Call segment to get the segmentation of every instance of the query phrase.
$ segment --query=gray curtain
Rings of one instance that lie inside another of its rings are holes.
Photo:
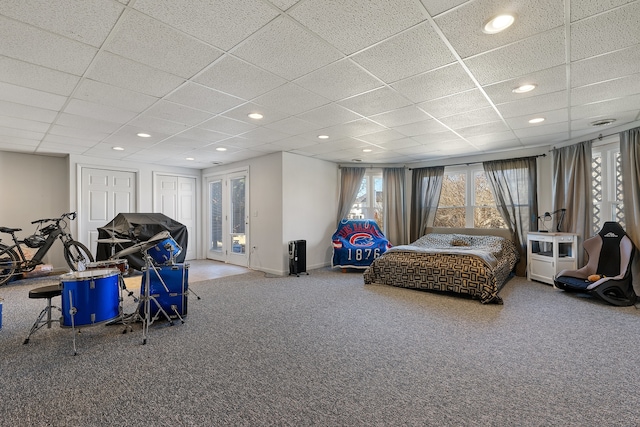
[[[640,128],[634,128],[620,133],[620,147],[624,204],[623,204],[626,232],[634,243],[636,248],[640,250]],[[632,264],[632,273],[635,293],[640,295],[640,255],[637,251]]]
[[[405,206],[405,168],[383,168],[383,192],[385,216],[384,234],[393,246],[407,244],[407,232]]]
[[[484,170],[493,192],[497,208],[513,236],[521,258],[516,266],[516,275],[525,277],[527,264],[527,232],[536,230],[537,214],[538,209],[537,202],[537,166],[536,157],[523,158],[483,162]]]
[[[347,218],[350,210],[354,203],[366,170],[365,168],[357,167],[343,167],[341,170],[341,181],[338,208],[337,224],[339,224],[341,220]]]
[[[412,192],[410,216],[410,232],[409,241],[412,242],[416,240],[424,234],[426,228],[431,225],[438,205],[441,191],[444,173],[444,166],[424,168],[412,169]]]
[[[593,234],[593,206],[592,175],[592,144],[590,140],[581,143],[553,150],[553,175],[552,180],[554,193],[553,210],[565,208],[566,210],[562,231],[576,233],[580,236],[582,242]],[[578,251],[578,268],[584,265],[584,251]]]

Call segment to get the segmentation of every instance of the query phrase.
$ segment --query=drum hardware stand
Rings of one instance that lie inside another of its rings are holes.
[[[70,307],[69,312],[71,319],[72,328],[73,342],[73,348],[74,352],[73,355],[76,356],[77,354],[76,341],[75,320],[75,315],[77,312],[77,310],[73,304],[72,292],[73,291],[69,290],[69,295]]]

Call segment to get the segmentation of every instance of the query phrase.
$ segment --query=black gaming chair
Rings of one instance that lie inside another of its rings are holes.
[[[583,245],[588,255],[588,264],[577,270],[563,270],[557,274],[554,281],[556,287],[566,291],[585,292],[596,295],[608,303],[618,306],[629,306],[635,304],[636,298],[632,283],[631,264],[635,251],[635,246],[621,226],[616,222],[606,222],[597,235],[586,240]],[[593,281],[587,279],[593,275],[599,275],[600,279]]]

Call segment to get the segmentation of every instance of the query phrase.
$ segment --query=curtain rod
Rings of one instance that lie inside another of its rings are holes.
[[[448,167],[465,165],[467,166],[475,164],[480,164],[484,162],[467,162],[465,163],[460,163],[445,165],[438,165],[441,166]],[[546,153],[542,153],[544,154],[540,154],[533,156],[528,156],[510,159],[499,159],[502,160],[514,160],[523,159],[531,157],[546,157]],[[417,169],[419,168],[409,168],[409,170]]]

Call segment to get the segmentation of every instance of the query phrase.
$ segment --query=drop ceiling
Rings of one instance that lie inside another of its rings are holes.
[[[0,11],[0,150],[55,155],[74,154],[98,158],[199,168],[285,151],[340,163],[410,163],[547,146],[605,132],[591,123],[614,118],[616,126],[640,121],[640,0],[519,0],[342,0],[54,0],[1,0]],[[483,22],[503,11],[515,14],[515,24],[494,36],[482,31]],[[524,83],[536,84],[536,89],[520,95],[511,90]],[[260,121],[248,117],[249,113],[262,113]],[[543,123],[529,124],[530,118],[544,118]]]

